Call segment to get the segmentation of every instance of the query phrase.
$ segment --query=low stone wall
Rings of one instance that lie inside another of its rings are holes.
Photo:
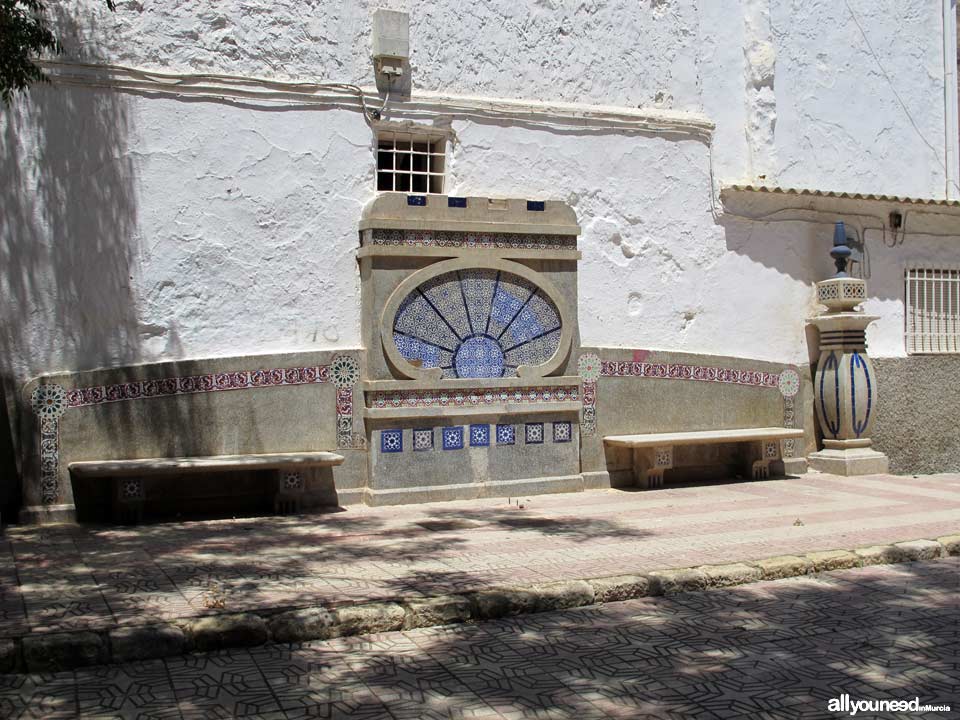
[[[353,421],[358,405],[359,364],[356,351],[327,351],[323,352],[234,357],[160,363],[45,376],[27,384],[23,390],[25,454],[23,465],[23,521],[74,519],[76,508],[74,493],[77,485],[68,468],[71,462],[226,455],[328,451],[342,454],[346,461],[332,472],[336,497],[331,497],[330,478],[306,476],[302,509],[331,504],[347,504],[360,501],[366,481],[366,453],[361,424]]]
[[[881,358],[873,360],[878,382],[877,414],[873,434],[874,447],[888,456],[891,472],[898,474],[922,474],[960,471],[960,430],[957,423],[960,418],[960,385],[957,380],[960,369],[960,356],[911,356],[904,358]]]

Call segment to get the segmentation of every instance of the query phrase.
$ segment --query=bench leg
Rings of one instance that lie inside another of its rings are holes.
[[[781,455],[779,442],[774,440],[770,441],[761,441],[751,444],[751,475],[754,480],[770,479],[770,463],[779,460]]]
[[[652,448],[638,448],[634,450],[634,465],[639,487],[646,489],[662,488],[664,483],[664,472],[673,467],[673,450],[672,445]]]
[[[143,508],[145,497],[144,484],[142,478],[130,477],[114,477],[114,521],[123,524],[135,525],[141,523],[143,519]]]
[[[301,510],[301,500],[305,486],[303,474],[299,471],[276,471],[277,488],[274,500],[274,513],[282,515],[299,514]]]

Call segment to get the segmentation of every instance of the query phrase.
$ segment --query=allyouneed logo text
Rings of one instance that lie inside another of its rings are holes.
[[[828,711],[833,712],[847,713],[851,716],[855,716],[859,713],[900,712],[949,712],[951,709],[949,705],[940,705],[922,704],[918,697],[911,700],[892,700],[852,699],[847,693],[828,701]]]

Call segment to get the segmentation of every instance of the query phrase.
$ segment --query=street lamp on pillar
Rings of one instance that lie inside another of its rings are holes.
[[[844,222],[835,222],[832,255],[837,271],[834,276],[816,284],[818,302],[826,307],[827,311],[808,320],[819,329],[820,354],[813,386],[816,412],[823,432],[823,449],[808,456],[809,465],[816,470],[845,476],[888,472],[888,461],[885,455],[873,449],[870,434],[878,408],[876,374],[866,351],[865,331],[868,325],[878,318],[856,308],[867,300],[865,280],[848,276],[847,265],[851,254]]]
[[[851,248],[847,245],[847,238],[845,224],[842,222],[835,222],[833,243],[833,247],[830,253],[834,260],[837,272],[833,277],[840,278],[845,278],[849,276],[846,271],[848,260],[852,252]]]

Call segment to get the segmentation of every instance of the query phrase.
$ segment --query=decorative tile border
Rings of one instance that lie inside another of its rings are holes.
[[[291,385],[299,385],[330,382],[330,366],[281,368],[175,377],[72,389],[66,391],[67,404],[70,409],[108,403],[167,396],[216,392]]]
[[[517,444],[517,425],[507,424],[472,423],[467,425],[441,426],[434,428],[412,428],[412,443],[404,443],[403,434],[407,430],[395,429],[385,429],[374,431],[374,440],[379,432],[379,446],[381,455],[401,453],[412,448],[413,452],[432,451],[436,449],[449,450],[461,450],[467,448],[489,448],[493,446],[512,446]],[[520,424],[524,444],[543,445],[552,439],[552,443],[563,444],[573,442],[573,423],[569,421],[556,421],[551,423],[535,422]],[[435,432],[439,432],[439,446],[434,444]],[[547,432],[547,425],[552,425],[552,433]]]
[[[332,383],[336,385],[337,443],[339,449],[365,447],[365,436],[353,432],[353,389],[360,378],[360,364],[349,355],[337,355],[329,365],[277,368],[175,377],[68,389],[53,383],[38,385],[31,397],[31,404],[38,421],[38,443],[40,451],[41,502],[45,505],[57,504],[60,498],[59,475],[59,418],[66,410],[119,402],[175,396],[272,387]]]
[[[59,496],[59,424],[58,419],[42,418],[39,425],[41,492],[41,502],[45,505],[57,504]]]
[[[576,249],[577,237],[572,235],[484,233],[447,231],[424,231],[373,229],[369,243],[375,246],[442,247],[511,248],[536,249],[553,249],[557,248]]]
[[[498,388],[467,390],[446,390],[373,392],[367,393],[372,407],[379,409],[409,407],[470,407],[488,405],[496,403],[541,403],[579,401],[579,389],[575,386],[544,386],[529,388]]]
[[[777,388],[781,374],[762,371],[702,366],[687,365],[675,363],[656,363],[621,361],[601,361],[601,377],[639,377],[724,383],[771,388]]]

